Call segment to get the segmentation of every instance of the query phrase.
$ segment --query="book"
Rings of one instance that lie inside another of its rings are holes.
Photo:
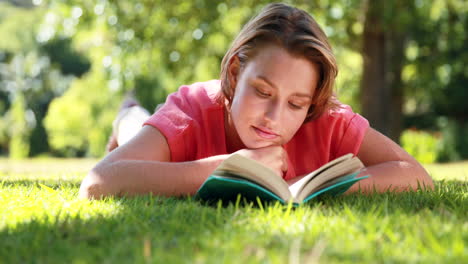
[[[239,194],[243,197],[249,200],[255,200],[258,198],[263,201],[278,201],[284,204],[291,202],[296,205],[306,202],[322,194],[337,195],[342,194],[358,181],[369,177],[368,175],[357,177],[360,171],[364,166],[359,158],[350,153],[329,162],[289,186],[285,180],[277,176],[273,170],[263,165],[256,161],[238,154],[233,154],[221,163],[202,185],[197,192],[195,197],[202,200],[209,201],[223,200],[224,201],[235,201]]]

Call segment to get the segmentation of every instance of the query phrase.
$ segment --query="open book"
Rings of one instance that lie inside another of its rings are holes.
[[[253,160],[237,154],[233,154],[222,162],[203,184],[197,192],[196,197],[205,200],[236,200],[239,194],[250,200],[255,200],[258,196],[261,200],[270,201],[277,200],[284,204],[291,201],[296,205],[307,201],[321,194],[327,193],[333,195],[337,195],[343,193],[356,182],[369,176],[357,177],[358,173],[364,166],[360,160],[352,154],[348,154],[329,162],[318,169],[310,173],[290,186],[285,180],[277,176],[273,170]]]

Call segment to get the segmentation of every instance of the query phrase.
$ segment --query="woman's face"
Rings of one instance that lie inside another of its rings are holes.
[[[230,111],[231,116],[228,125],[227,139],[235,142],[228,142],[232,147],[233,143],[238,148],[246,147],[252,149],[265,147],[273,145],[283,145],[291,139],[305,120],[319,77],[318,66],[304,58],[293,56],[280,47],[272,45],[262,48],[255,57],[248,61],[243,69],[235,69],[239,63],[233,63],[230,67],[235,85],[235,90]],[[236,143],[236,139],[241,141]]]

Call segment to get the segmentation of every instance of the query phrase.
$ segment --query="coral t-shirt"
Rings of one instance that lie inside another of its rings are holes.
[[[172,162],[191,161],[217,155],[227,154],[224,120],[224,106],[216,101],[216,97],[220,90],[220,80],[212,80],[212,81],[196,83],[188,86],[181,86],[178,91],[169,95],[164,105],[147,120],[143,125],[150,125],[158,129],[165,137],[169,146]],[[317,119],[303,124],[290,141],[283,146],[287,152],[289,160],[288,171],[284,176],[285,180],[306,174],[318,168],[329,161],[348,153],[357,154],[365,133],[369,126],[368,120],[353,112],[349,106],[342,104],[339,109],[327,112]]]

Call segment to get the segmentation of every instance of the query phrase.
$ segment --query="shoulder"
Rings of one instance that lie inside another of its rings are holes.
[[[339,103],[336,108],[326,111],[318,118],[303,124],[297,134],[298,137],[303,139],[308,137],[316,145],[323,146],[325,152],[329,152],[332,158],[337,157],[350,152],[356,154],[358,151],[363,138],[369,126],[369,121],[357,113],[355,113],[349,105]]]
[[[353,125],[356,126],[362,126],[366,128],[369,124],[367,120],[363,117],[357,113],[352,110],[351,106],[344,104],[338,101],[336,107],[332,109],[326,111],[318,118],[306,123],[302,126],[313,126],[317,128],[324,129],[332,129],[338,127]]]
[[[183,126],[197,119],[213,109],[220,110],[223,106],[217,101],[217,97],[220,91],[220,80],[212,80],[205,82],[199,82],[189,85],[183,85],[175,92],[170,94],[167,98],[165,103],[151,116],[147,124],[153,125],[157,121],[162,119],[171,123],[175,122],[182,126]]]
[[[195,83],[191,85],[186,85],[182,86],[175,92],[169,95],[166,101],[144,124],[157,128],[166,139],[170,148],[172,161],[180,161],[193,160],[198,152],[199,146],[197,142],[204,142],[205,136],[211,135],[208,130],[219,131],[222,124],[223,112],[223,106],[217,100],[217,96],[220,89],[220,84],[217,79],[212,81]]]
[[[220,80],[212,80],[204,82],[199,82],[189,85],[184,85],[179,88],[177,92],[170,94],[166,102],[167,103],[176,103],[181,101],[191,104],[198,104],[203,107],[215,107],[220,105],[217,101],[217,97],[220,91]]]

